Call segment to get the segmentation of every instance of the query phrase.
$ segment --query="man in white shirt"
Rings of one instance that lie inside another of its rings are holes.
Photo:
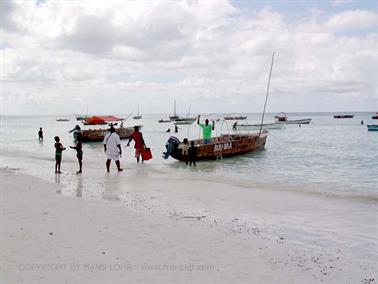
[[[110,172],[110,166],[111,160],[114,160],[117,166],[119,172],[124,170],[120,167],[120,163],[119,159],[122,153],[120,137],[119,136],[116,132],[114,127],[112,126],[111,125],[110,132],[105,137],[103,142],[104,146],[104,148],[107,158],[106,164],[107,170],[107,172]]]

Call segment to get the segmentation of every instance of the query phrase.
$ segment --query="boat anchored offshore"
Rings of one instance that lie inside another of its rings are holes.
[[[287,117],[286,113],[282,112],[280,113],[274,117],[277,122],[284,122],[286,124],[311,124],[309,123],[313,120],[311,118],[299,119],[293,120],[289,120]]]
[[[354,116],[354,114],[348,115],[350,114],[343,114],[339,115],[336,115],[332,116],[336,119],[347,118],[353,118]]]
[[[268,133],[264,130],[260,135],[259,133],[244,135],[223,135],[213,138],[209,144],[205,144],[203,139],[192,140],[197,150],[196,160],[210,160],[219,159],[225,157],[229,157],[242,154],[246,154],[264,148]],[[181,143],[179,139],[173,136],[167,141],[166,147],[167,151],[163,153],[163,156],[166,160],[170,156],[175,159],[181,161],[186,161],[186,156],[182,156],[182,150],[179,146]]]
[[[367,125],[368,132],[369,131],[378,131],[378,125],[376,124],[374,125]]]
[[[261,125],[262,124],[251,124],[245,123],[247,124],[241,124],[235,123],[233,126],[233,130],[237,131],[241,131],[246,130],[244,131],[251,130],[259,130],[262,126],[262,129],[282,129],[285,125],[285,123],[283,122],[275,122],[273,123],[265,123]]]
[[[139,106],[138,104],[137,115],[132,117],[134,118],[133,119],[137,120],[142,118],[142,117],[139,112]]]
[[[225,120],[246,120],[247,118],[247,116],[245,115],[227,115],[222,118]]]

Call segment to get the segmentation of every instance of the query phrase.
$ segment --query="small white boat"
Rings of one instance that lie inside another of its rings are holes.
[[[259,130],[261,126],[261,124],[247,124],[249,123],[243,124],[239,124],[235,123],[233,126],[233,130],[239,131],[248,130]],[[265,123],[262,125],[262,129],[282,129],[285,125],[285,123],[283,122],[276,122],[272,123]]]
[[[282,112],[280,113],[273,118],[275,118],[277,122],[285,122],[287,124],[310,124],[310,123],[312,119],[310,118],[303,119],[291,120],[287,119],[287,115],[284,113]]]
[[[184,120],[180,121],[182,120],[176,121],[175,120],[174,125],[189,125],[194,124],[192,123],[196,120],[195,119],[193,120]]]

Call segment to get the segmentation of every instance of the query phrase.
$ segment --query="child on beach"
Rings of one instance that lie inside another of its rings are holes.
[[[78,174],[82,173],[82,160],[83,156],[82,145],[82,137],[81,133],[77,133],[76,140],[76,145],[74,146],[70,146],[70,148],[76,150],[77,154],[77,156],[76,154],[78,160],[79,166],[79,171],[75,172]]]
[[[55,143],[54,145],[55,149],[55,161],[56,159],[55,168],[55,173],[62,173],[60,170],[61,165],[62,155],[63,150],[65,150],[64,146],[60,143],[60,138],[57,136],[54,137]]]
[[[196,164],[197,148],[198,147],[195,147],[194,141],[191,141],[191,145],[188,150],[189,166],[191,166],[193,162],[193,165],[195,168]]]
[[[188,164],[189,147],[189,143],[187,138],[184,138],[183,143],[182,142],[179,146],[179,149],[182,149],[182,154],[184,158],[186,165]]]

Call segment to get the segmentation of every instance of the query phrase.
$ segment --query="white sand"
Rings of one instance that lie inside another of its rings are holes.
[[[244,283],[377,283],[377,227],[376,202],[343,200],[288,192],[254,190],[202,181],[167,180],[146,176],[142,182],[130,181],[128,194],[121,201],[97,200],[63,196],[56,193],[62,190],[59,185],[42,181],[36,178],[4,170],[0,172],[1,184],[1,283]],[[104,199],[111,199],[117,188],[111,186],[104,195]]]

